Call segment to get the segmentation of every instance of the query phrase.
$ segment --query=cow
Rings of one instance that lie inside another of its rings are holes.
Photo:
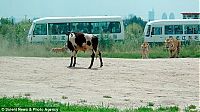
[[[79,32],[70,32],[66,34],[68,37],[67,43],[66,43],[67,48],[71,51],[71,61],[69,67],[75,67],[76,63],[77,52],[80,51],[90,51],[92,52],[91,57],[91,62],[89,67],[88,67],[90,70],[93,65],[94,60],[95,56],[99,56],[100,62],[100,67],[104,66],[103,65],[102,57],[101,52],[98,48],[98,37],[91,34],[86,34]]]
[[[181,42],[178,40],[174,38],[167,38],[165,41],[165,45],[166,47],[169,51],[170,56],[168,57],[173,58],[178,58],[180,52]]]
[[[143,42],[145,43],[142,43],[141,48],[141,52],[143,60],[144,58],[148,58],[149,50],[149,44],[147,42]]]

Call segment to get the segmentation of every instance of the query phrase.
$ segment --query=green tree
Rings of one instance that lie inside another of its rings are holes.
[[[141,35],[143,33],[143,29],[142,26],[136,23],[131,23],[133,24],[129,24],[125,29],[126,34],[131,35]],[[129,36],[128,35],[128,37],[129,37]]]
[[[7,24],[11,25],[12,24],[12,20],[11,22],[8,18],[1,18],[0,21],[0,25],[4,25]]]
[[[125,29],[125,44],[129,45],[134,48],[138,48],[138,45],[139,47],[142,42],[143,42],[142,33],[143,35],[143,30],[142,26],[136,23],[131,23],[133,24],[129,24]]]
[[[141,19],[141,18],[134,15],[129,15],[128,17],[124,19],[124,23],[125,27],[126,27],[131,24],[135,23],[139,24],[144,30],[144,28],[147,22]]]
[[[1,18],[0,21],[0,36],[1,40],[7,42],[7,47],[11,48],[16,46],[18,47],[22,45],[23,44],[25,44],[27,39],[26,38],[28,34],[28,31],[31,25],[32,24],[28,21],[22,21],[18,23],[13,24],[12,21],[11,21],[7,18]]]

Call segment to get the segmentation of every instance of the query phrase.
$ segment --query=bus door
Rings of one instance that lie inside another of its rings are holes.
[[[33,32],[32,42],[44,42],[47,38],[48,40],[47,29],[47,24],[35,24],[35,26]]]

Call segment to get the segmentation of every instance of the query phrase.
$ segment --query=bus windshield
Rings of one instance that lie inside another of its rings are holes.
[[[149,37],[150,35],[151,25],[148,25],[147,30],[145,36]]]

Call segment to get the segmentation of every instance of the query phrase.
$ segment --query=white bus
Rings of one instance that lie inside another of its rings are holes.
[[[189,40],[200,41],[200,19],[182,19],[178,20],[174,19],[175,20],[158,20],[152,21],[147,23],[144,30],[144,41],[152,43],[157,42],[164,42],[166,38],[175,38],[181,41],[187,41]]]
[[[69,32],[81,32],[91,34],[93,34],[97,36],[102,34],[106,36],[115,40],[123,40],[124,38],[124,27],[122,18],[119,16],[88,16],[86,17],[47,17],[34,20],[29,31],[28,37],[27,37],[29,42],[43,42],[46,40],[48,40],[56,42],[65,42],[67,38],[66,33]]]

